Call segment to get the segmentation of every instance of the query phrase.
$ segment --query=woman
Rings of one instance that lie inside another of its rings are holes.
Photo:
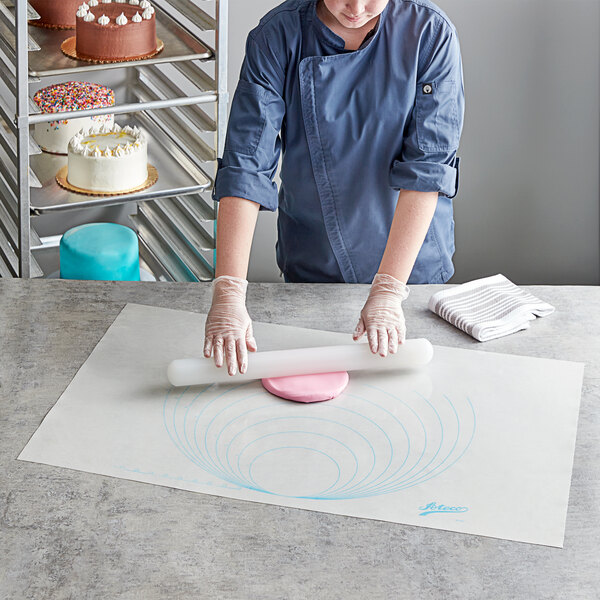
[[[458,191],[458,148],[464,113],[463,77],[459,43],[455,28],[438,6],[426,0],[288,0],[267,14],[248,36],[245,59],[232,105],[223,157],[220,161],[213,197],[220,202],[217,226],[217,258],[212,305],[206,322],[204,354],[221,367],[225,353],[229,374],[247,370],[247,350],[256,351],[250,318],[245,307],[246,279],[250,247],[259,209],[278,210],[277,262],[287,282],[328,282],[373,283],[353,336],[356,341],[366,331],[372,353],[394,353],[406,334],[401,302],[409,295],[406,283],[444,283],[453,275],[454,229],[452,199]],[[282,152],[280,190],[272,181]]]

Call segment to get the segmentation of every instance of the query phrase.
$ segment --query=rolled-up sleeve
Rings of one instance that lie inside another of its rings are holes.
[[[445,21],[440,18],[438,28],[428,44],[429,50],[424,52],[424,65],[418,72],[414,106],[404,133],[401,155],[394,160],[390,170],[390,186],[398,190],[403,189],[427,192],[437,192],[452,199],[458,191],[459,173],[459,159],[457,155],[464,116],[464,97],[463,74],[459,43],[456,31]]]
[[[271,50],[265,51],[251,33],[247,40],[245,57],[236,91],[232,102],[223,157],[218,160],[218,167],[213,195],[214,201],[229,196],[240,197],[259,204],[261,209],[276,210],[278,205],[277,187],[273,180],[277,168],[281,147],[280,132],[285,110],[283,97],[284,71]]]

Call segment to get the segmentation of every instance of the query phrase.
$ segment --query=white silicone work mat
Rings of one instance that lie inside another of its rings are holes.
[[[257,381],[171,389],[166,378],[166,367],[172,359],[201,355],[205,314],[128,304],[116,319],[23,450],[19,459],[225,497],[562,547],[570,484],[583,372],[583,364],[436,346],[432,364],[413,374],[351,372],[349,387],[336,399],[322,403],[303,405],[272,397]],[[354,343],[349,335],[254,322],[254,331],[260,350]]]

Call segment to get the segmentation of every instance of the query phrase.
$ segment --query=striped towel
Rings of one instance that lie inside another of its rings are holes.
[[[554,307],[519,288],[504,276],[500,274],[472,281],[436,293],[429,299],[429,309],[458,328],[482,342],[504,336],[529,327],[529,322],[537,316],[546,316],[555,311]]]

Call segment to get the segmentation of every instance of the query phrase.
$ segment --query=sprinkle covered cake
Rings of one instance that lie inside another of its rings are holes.
[[[103,0],[89,0],[78,7],[76,14],[76,37],[75,46],[78,58],[93,60],[131,60],[151,55],[157,51],[156,26],[155,11],[148,0],[123,0],[119,1]]]
[[[78,81],[71,81],[45,87],[34,94],[33,100],[43,113],[51,113],[109,107],[115,105],[115,96],[112,89],[98,84]],[[99,127],[105,124],[112,128],[115,119],[112,114],[102,115],[41,123],[35,123],[33,137],[44,151],[62,154],[67,154],[67,149],[70,139],[82,129],[89,129],[95,126]]]
[[[81,131],[72,138],[68,147],[68,170],[67,183],[83,190],[99,192],[124,192],[143,186],[148,177],[147,152],[147,143],[145,135],[139,128],[126,126],[122,128],[115,123],[113,126],[104,126],[86,131]]]
[[[74,29],[76,21],[75,15],[81,0],[28,0],[31,7],[40,15],[40,19],[29,21],[32,25],[58,29]]]

